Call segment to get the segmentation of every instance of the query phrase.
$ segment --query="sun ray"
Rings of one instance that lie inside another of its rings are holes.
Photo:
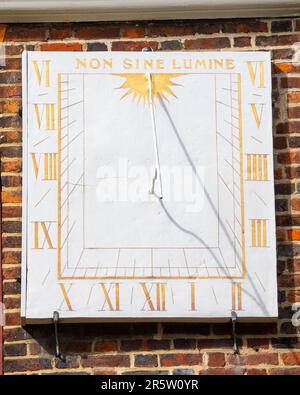
[[[147,74],[113,74],[120,77],[125,78],[125,80],[117,89],[128,89],[121,98],[121,100],[128,96],[133,95],[133,100],[139,103],[143,99],[144,104],[149,103],[149,83]],[[171,87],[180,86],[182,85],[176,83],[171,79],[184,75],[182,74],[174,74],[151,74],[152,86],[152,94],[153,100],[158,99],[160,97],[168,102],[169,100],[168,96],[176,98],[178,98]]]

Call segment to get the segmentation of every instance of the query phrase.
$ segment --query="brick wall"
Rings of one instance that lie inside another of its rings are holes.
[[[4,332],[4,373],[49,373],[114,374],[146,372],[212,374],[300,374],[300,327],[294,327],[291,322],[291,304],[300,300],[300,62],[300,17],[271,20],[266,19],[194,21],[172,22],[50,24],[10,25],[0,27],[0,33],[5,31],[6,66],[0,69],[0,115],[3,216],[3,254],[4,298],[6,309],[6,325]],[[241,356],[232,355],[231,328],[229,324],[73,324],[61,326],[63,351],[67,356],[66,364],[53,358],[54,340],[52,325],[20,327],[20,286],[22,145],[21,112],[21,53],[26,48],[31,50],[99,51],[139,50],[148,45],[155,50],[271,50],[273,62],[273,110],[278,248],[279,318],[277,322],[265,324],[238,324],[237,328],[241,350]]]

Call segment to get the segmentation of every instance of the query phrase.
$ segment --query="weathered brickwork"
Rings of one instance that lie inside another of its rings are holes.
[[[143,373],[182,374],[300,374],[300,327],[294,327],[291,322],[292,304],[300,300],[300,64],[300,18],[271,19],[191,21],[171,22],[48,24],[9,25],[0,27],[0,38],[5,30],[4,42],[6,54],[6,65],[0,69],[0,119],[3,220],[2,227],[3,253],[4,299],[6,307],[6,326],[4,330],[4,369],[6,374],[24,373],[55,374],[139,374]],[[70,324],[61,327],[63,352],[67,355],[66,363],[54,358],[53,328],[49,325],[20,327],[20,273],[22,196],[21,185],[22,172],[21,81],[21,54],[23,50],[80,51],[120,51],[139,50],[150,45],[155,51],[164,50],[220,50],[224,51],[257,50],[270,50],[272,55],[273,93],[273,125],[275,164],[278,251],[279,317],[277,322],[265,324],[237,324],[241,356],[232,354],[231,329],[230,324],[140,324]]]

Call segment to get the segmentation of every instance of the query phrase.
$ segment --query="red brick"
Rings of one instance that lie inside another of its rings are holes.
[[[5,203],[21,203],[22,195],[20,190],[14,190],[8,189],[10,190],[3,190],[2,193],[2,202]]]
[[[19,282],[15,281],[11,281],[9,282],[4,282],[3,285],[3,291],[4,295],[15,295],[20,294],[21,289],[20,284]]]
[[[54,26],[49,29],[49,39],[52,40],[62,40],[73,37],[72,36],[72,32],[71,25],[66,24],[55,26]]]
[[[47,25],[40,26],[36,25],[28,24],[13,24],[8,26],[5,36],[5,42],[12,41],[17,41],[21,42],[30,41],[45,41],[46,39]]]
[[[300,107],[290,107],[292,108],[288,108],[288,118],[295,119],[300,118]]]
[[[300,286],[300,275],[280,275],[278,279],[278,284],[280,287],[289,288],[296,287]]]
[[[98,341],[96,342],[94,347],[94,351],[99,352],[108,352],[117,351],[118,349],[118,344],[116,341],[110,340],[101,340],[103,341]]]
[[[21,262],[21,253],[18,251],[7,251],[3,252],[2,260],[3,264],[17,264]]]
[[[20,143],[22,140],[22,133],[19,131],[15,131],[15,130],[13,131],[6,131],[2,133],[2,138],[1,143],[3,144]]]
[[[18,71],[6,71],[8,72],[4,72],[0,73],[0,83],[3,84],[12,84],[21,83],[21,73]]]
[[[227,360],[228,363],[234,365],[258,365],[262,364],[273,365],[278,365],[278,354],[274,353],[266,353],[261,352],[257,353],[248,355],[228,355]]]
[[[2,114],[9,113],[18,113],[18,112],[20,109],[20,104],[21,104],[19,100],[7,100],[9,101],[0,102],[0,111]]]
[[[64,360],[58,359],[56,359],[55,363],[55,367],[58,369],[71,369],[78,368],[79,366],[79,357],[76,355],[67,355]]]
[[[196,347],[196,341],[195,339],[191,339],[185,338],[187,339],[174,339],[174,348],[177,349],[195,349]]]
[[[20,308],[20,296],[18,295],[14,296],[6,296],[4,299],[5,308],[9,310],[10,309],[16,309]]]
[[[261,47],[278,46],[289,46],[294,44],[300,41],[300,35],[298,34],[293,34],[289,35],[263,36],[258,36],[256,39],[256,45]]]
[[[51,361],[50,359],[42,358],[27,358],[25,359],[12,359],[14,360],[6,359],[4,362],[4,371],[8,373],[14,372],[35,371],[47,369],[51,369],[52,368]]]
[[[286,168],[285,166],[286,177],[290,179],[299,178],[300,172],[300,166],[290,166],[292,167],[287,166]]]
[[[292,273],[300,272],[300,259],[295,259],[297,258],[289,260],[288,259],[287,266],[287,270]]]
[[[29,334],[24,328],[20,327],[17,327],[13,328],[4,328],[3,335],[4,338],[6,342],[10,342],[19,341],[30,339],[31,336]]]
[[[15,267],[15,266],[13,267],[7,267],[3,268],[3,276],[4,280],[19,279],[21,275],[21,270],[20,266]]]
[[[290,291],[288,294],[288,301],[291,303],[300,302],[300,289],[299,291],[295,290],[296,291]]]
[[[274,60],[292,59],[294,55],[294,50],[291,48],[285,48],[283,49],[272,49],[271,52],[271,59]]]
[[[116,370],[95,370],[94,373],[94,375],[115,375],[117,374]]]
[[[141,51],[143,48],[148,47],[152,48],[154,51],[158,49],[158,44],[157,42],[149,41],[140,41],[136,42],[132,41],[114,41],[112,44],[112,50],[115,51]]]
[[[0,25],[0,43],[2,43],[4,41],[5,35],[7,28],[7,26],[5,25]]]
[[[130,365],[130,360],[128,355],[90,355],[82,358],[82,366],[85,367],[102,367],[100,366],[107,367],[129,367]]]
[[[286,365],[294,365],[299,366],[300,364],[300,352],[288,352],[290,353],[285,353],[281,354],[281,358],[285,366]]]
[[[63,43],[49,43],[41,44],[40,48],[42,52],[43,51],[82,51],[82,44],[75,42],[65,42]]]
[[[208,366],[211,367],[223,367],[225,364],[225,357],[224,353],[209,353],[208,356]]]
[[[258,369],[252,368],[254,369],[246,369],[246,375],[265,375],[267,374],[267,370],[265,369]]]
[[[18,313],[6,313],[5,316],[5,322],[6,326],[16,326],[21,324],[21,319],[19,311]]]
[[[1,179],[2,187],[18,187],[22,185],[22,178],[19,176],[2,176]]]
[[[235,37],[234,40],[234,47],[250,47],[251,45],[251,37]]]
[[[299,163],[300,157],[300,151],[291,151],[289,152],[281,153],[277,155],[277,162],[279,163],[286,164]]]
[[[84,25],[86,26],[79,25],[79,26],[75,28],[74,33],[75,38],[82,39],[80,40],[85,39],[89,40],[94,39],[100,39],[119,38],[120,36],[120,27],[118,26],[110,25],[112,26],[107,25],[103,25],[91,24],[89,25]]]
[[[27,345],[24,343],[18,343],[16,344],[5,344],[4,347],[4,356],[14,356],[12,357],[19,356],[24,356],[26,355]]]
[[[144,37],[145,33],[145,29],[143,26],[135,25],[125,25],[121,30],[121,37],[128,38],[140,38]]]
[[[202,363],[202,354],[193,354],[181,353],[179,354],[164,354],[160,355],[160,362],[162,367],[170,366],[191,365],[197,365]]]
[[[272,68],[274,73],[282,73],[286,74],[293,73],[299,73],[300,69],[300,66],[296,64],[288,62],[285,62],[281,63],[274,63]]]
[[[233,21],[225,21],[223,24],[222,31],[225,33],[245,33],[264,32],[268,32],[268,26],[266,22],[263,22],[259,20],[255,20],[237,19]]]
[[[21,58],[7,58],[6,57],[5,64],[4,68],[8,70],[21,70]]]
[[[232,45],[230,45],[230,41],[229,39],[224,37],[219,37],[221,38],[202,38],[187,40],[185,40],[184,47],[187,49],[211,49],[228,48]]]
[[[247,338],[247,343],[248,347],[255,349],[257,351],[259,351],[261,349],[268,349],[269,347],[269,339],[267,338],[249,338],[248,340]]]
[[[271,23],[271,32],[276,32],[274,33],[283,32],[288,32],[292,31],[292,21],[288,19],[284,20],[280,20],[274,21]]]
[[[157,22],[157,23],[150,24],[147,28],[147,35],[150,37],[165,37],[174,36],[172,37],[182,36],[193,35],[195,30],[193,25],[192,23],[184,24],[179,24],[173,23],[169,24]]]
[[[280,327],[280,333],[285,334],[289,334],[287,335],[294,334],[300,334],[300,328],[295,327],[291,322],[283,322]]]
[[[171,40],[167,41],[161,42],[161,50],[167,50],[165,51],[176,50],[181,50],[182,48],[182,42],[178,40]]]
[[[0,87],[0,97],[4,98],[21,97],[22,91],[22,90],[21,86],[13,85],[5,85]]]
[[[268,374],[271,375],[282,375],[286,376],[291,375],[295,375],[299,376],[300,374],[300,368],[289,368],[279,367],[281,368],[268,369]]]
[[[282,149],[287,148],[287,141],[286,137],[285,137],[279,136],[281,137],[275,137],[273,141],[273,147],[276,149]]]
[[[281,87],[284,88],[300,88],[300,78],[298,77],[282,77],[281,80]]]
[[[222,368],[224,367],[220,368],[213,368],[203,369],[199,371],[199,375],[242,375],[245,373],[245,369],[240,367],[230,367]]]
[[[1,171],[4,172],[21,172],[22,170],[22,161],[19,159],[13,159],[9,161],[2,161],[1,164]]]
[[[287,100],[288,104],[292,103],[292,104],[296,103],[300,103],[300,92],[296,91],[292,91],[294,92],[288,92],[287,96]]]
[[[300,30],[300,20],[299,19],[295,21],[295,30],[298,31]]]
[[[146,354],[144,355],[136,355],[134,358],[134,366],[137,367],[157,367],[158,365],[157,355],[151,354]]]
[[[3,236],[2,234],[2,244],[3,248],[21,248],[21,236]]]
[[[198,21],[195,21],[195,33],[202,34],[206,34],[219,33],[221,29],[221,24],[219,21],[213,20],[202,20]]]
[[[292,229],[288,231],[288,239],[292,241],[299,241],[300,239],[300,229]]]

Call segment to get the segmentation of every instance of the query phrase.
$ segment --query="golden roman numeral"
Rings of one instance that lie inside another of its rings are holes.
[[[65,288],[65,285],[60,283],[59,285],[61,289],[63,295],[64,301],[65,301],[69,311],[73,311],[73,310],[69,297]]]
[[[268,179],[268,158],[267,154],[247,154],[247,181],[267,181]]]
[[[39,87],[41,84],[43,78],[45,81],[45,87],[50,87],[50,60],[46,60],[42,61],[41,70],[40,69],[37,61],[35,60],[33,61],[34,69],[38,83]],[[45,76],[44,78],[42,77]]]
[[[41,129],[42,125],[43,123],[44,125],[44,129],[47,130],[55,130],[55,104],[51,103],[45,103],[41,104],[35,103],[34,106],[35,114],[38,127],[38,129]]]
[[[251,219],[251,223],[252,243],[251,247],[267,247],[267,220],[265,219]]]
[[[34,226],[34,249],[43,249],[45,248],[45,244],[47,244],[49,249],[53,249],[54,248],[50,237],[49,232],[52,222],[40,221],[35,221],[33,222]],[[40,230],[42,231],[44,238],[41,240],[40,234]]]
[[[150,311],[165,311],[166,309],[165,285],[165,283],[159,283],[151,284],[149,290],[146,283],[140,283],[141,286],[143,290],[146,300],[143,306],[142,310],[144,310],[146,304],[146,302],[148,306]],[[151,292],[154,287],[154,294],[151,298]]]
[[[235,311],[242,310],[242,284],[240,283],[233,282],[231,291],[232,293],[232,311]]]
[[[252,112],[258,129],[259,128],[260,128],[262,116],[263,114],[264,104],[260,104],[253,103],[249,104],[251,105]],[[260,110],[257,109],[257,106],[260,106]]]
[[[190,293],[191,307],[191,311],[196,311],[196,307],[195,292],[195,285],[197,284],[193,283],[190,283]]]
[[[265,86],[265,82],[264,65],[264,61],[247,61],[248,70],[250,75],[251,81],[253,86],[255,86],[257,80],[258,84],[259,89],[260,88],[264,88]]]
[[[101,288],[104,294],[105,299],[103,304],[100,310],[102,311],[105,310],[106,303],[108,306],[110,311],[120,311],[120,283],[110,284],[108,291],[104,283],[100,283]],[[113,287],[114,287],[115,291],[114,293],[115,297],[115,304],[113,304],[112,300],[109,294],[110,294],[110,292]]]
[[[52,180],[56,180],[57,178],[57,153],[47,153],[41,154],[31,153],[32,160],[33,164],[33,167],[36,179],[38,178],[41,161],[41,156],[43,159],[43,180],[47,181]]]

